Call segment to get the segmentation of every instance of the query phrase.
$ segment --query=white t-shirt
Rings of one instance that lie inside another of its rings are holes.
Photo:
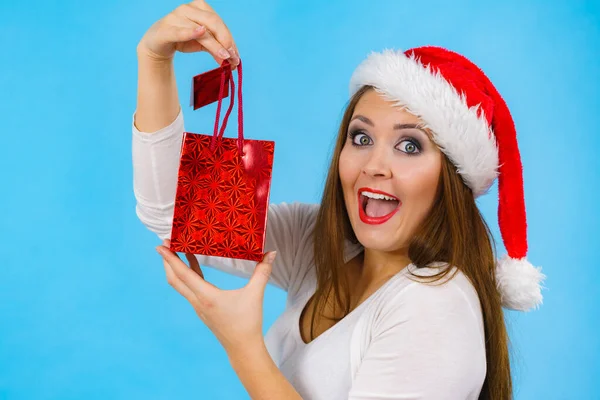
[[[363,399],[478,399],[486,373],[486,358],[483,320],[478,295],[467,277],[460,270],[454,278],[442,284],[428,284],[409,279],[409,270],[419,275],[429,275],[439,271],[440,264],[418,270],[412,264],[392,277],[348,315],[308,344],[301,339],[299,325],[300,314],[316,288],[312,235],[318,205],[297,203],[269,205],[265,250],[278,250],[278,255],[273,266],[270,283],[288,292],[285,310],[268,331],[265,340],[269,353],[282,372],[303,398],[308,400]],[[163,239],[170,236],[180,152],[184,129],[183,116],[182,111],[170,125],[151,134],[138,131],[134,124],[132,148],[136,213],[145,226]],[[200,263],[240,277],[250,277],[256,262],[197,255]],[[363,251],[361,245],[347,242],[345,250],[346,261]]]

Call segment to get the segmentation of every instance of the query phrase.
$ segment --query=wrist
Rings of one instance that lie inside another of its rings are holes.
[[[225,349],[231,363],[241,362],[249,360],[253,360],[261,357],[268,353],[263,337],[259,340],[249,341],[233,346],[229,346]]]
[[[139,63],[160,66],[168,66],[172,65],[174,57],[174,53],[170,56],[164,56],[156,53],[150,50],[140,42],[136,49],[137,58]]]

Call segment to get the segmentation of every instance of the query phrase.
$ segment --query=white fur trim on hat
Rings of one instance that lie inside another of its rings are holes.
[[[514,259],[506,255],[501,259],[497,261],[496,274],[497,287],[501,296],[503,307],[519,311],[528,311],[533,308],[537,308],[542,304],[541,283],[546,277],[541,271],[541,267],[535,267],[528,261],[524,258],[520,259]]]
[[[463,95],[459,94],[440,74],[432,70],[429,66],[425,67],[415,58],[406,56],[402,51],[388,49],[380,53],[375,52],[368,56],[355,70],[350,81],[350,94],[354,94],[363,86],[368,85],[372,86],[387,99],[406,109],[422,119],[426,126],[432,130],[435,142],[454,164],[465,182],[472,190],[476,198],[487,191],[498,175],[498,154],[495,137],[490,130],[484,115],[478,116],[478,107],[468,107]]]

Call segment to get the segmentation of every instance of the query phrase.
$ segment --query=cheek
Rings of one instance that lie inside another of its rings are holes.
[[[437,153],[429,157],[422,157],[417,160],[402,160],[402,165],[395,168],[397,172],[396,175],[401,184],[405,198],[412,203],[411,208],[414,206],[426,210],[432,205],[438,185],[441,168],[441,159]]]
[[[360,168],[355,156],[352,153],[351,149],[347,149],[347,145],[341,152],[340,155],[338,168],[341,181],[345,191],[353,188],[356,181],[360,173]]]

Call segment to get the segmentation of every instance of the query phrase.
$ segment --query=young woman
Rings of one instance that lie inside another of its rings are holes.
[[[350,82],[351,99],[342,120],[321,203],[317,205],[294,203],[269,205],[266,246],[270,251],[261,263],[187,254],[191,269],[168,249],[182,136],[184,127],[172,63],[174,52],[208,51],[219,64],[228,59],[234,69],[240,63],[236,46],[225,24],[205,1],[195,1],[177,8],[150,28],[138,45],[139,74],[137,107],[133,121],[133,163],[137,214],[144,224],[166,242],[156,248],[163,257],[168,282],[186,297],[226,350],[235,370],[252,399],[511,399],[511,380],[507,336],[501,307],[525,311],[541,304],[540,284],[545,276],[525,259],[527,248],[521,166],[513,121],[504,101],[482,71],[461,55],[440,48],[428,47],[371,54],[356,70]],[[497,264],[490,233],[474,202],[499,178],[499,213],[501,230],[508,254]],[[267,282],[288,291],[286,310],[262,338],[262,299]],[[199,264],[251,279],[243,289],[224,292],[205,281]]]

